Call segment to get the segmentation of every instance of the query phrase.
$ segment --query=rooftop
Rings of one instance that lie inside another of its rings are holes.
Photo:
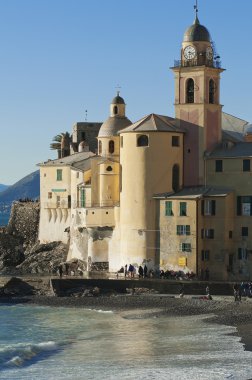
[[[133,132],[148,132],[152,131],[167,132],[177,132],[181,133],[185,132],[185,130],[177,126],[177,124],[176,119],[166,116],[159,115],[155,114],[152,113],[144,117],[135,123],[124,129],[120,131],[120,133]]]
[[[158,199],[190,199],[195,199],[205,197],[224,197],[226,196],[233,191],[232,189],[223,187],[216,187],[198,186],[194,186],[196,187],[192,187],[184,188],[176,193],[166,193],[156,194],[152,197]]]

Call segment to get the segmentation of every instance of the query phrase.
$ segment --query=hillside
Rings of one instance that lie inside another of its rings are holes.
[[[33,200],[39,198],[40,187],[39,174],[39,170],[36,171],[28,175],[17,182],[0,193],[0,202],[11,202],[15,200],[23,199],[28,198]]]
[[[0,184],[0,192],[4,191],[5,190],[9,187],[8,185]]]

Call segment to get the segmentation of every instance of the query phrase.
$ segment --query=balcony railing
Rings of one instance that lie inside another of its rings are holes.
[[[211,67],[220,69],[221,67],[221,61],[217,60],[211,61],[213,60],[209,60],[197,58],[196,59],[188,60],[174,60],[174,67],[187,67],[204,66]]]
[[[119,202],[118,201],[106,200],[108,201],[96,202],[98,203],[90,202],[76,201],[72,201],[72,207],[73,209],[78,208],[100,208],[105,207],[103,208],[119,206]]]

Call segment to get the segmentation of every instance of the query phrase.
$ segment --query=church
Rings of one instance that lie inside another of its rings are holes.
[[[40,163],[41,201],[39,236],[40,242],[61,241],[69,245],[68,259],[78,258],[84,262],[87,271],[102,271],[115,272],[127,263],[136,267],[146,264],[149,269],[178,270],[195,273],[199,279],[207,270],[211,280],[237,281],[250,279],[252,270],[252,168],[251,164],[252,148],[252,126],[246,121],[223,112],[220,100],[221,74],[224,70],[214,48],[208,29],[200,23],[196,8],[195,21],[186,30],[183,37],[180,60],[174,62],[175,100],[175,117],[150,114],[135,122],[128,120],[125,101],[118,92],[111,102],[109,118],[103,123],[78,123],[74,125],[72,137],[68,147],[63,146],[61,158]]]

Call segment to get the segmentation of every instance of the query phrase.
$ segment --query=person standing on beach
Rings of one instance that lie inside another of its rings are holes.
[[[128,265],[126,264],[124,268],[124,273],[125,279],[128,273]]]
[[[146,264],[144,266],[144,278],[148,277],[147,276],[148,270]]]
[[[130,274],[130,277],[133,278],[134,276],[134,268],[132,264],[130,264],[128,269]]]
[[[139,274],[139,278],[143,278],[144,274],[144,271],[141,265],[140,264],[138,271]]]
[[[239,287],[237,283],[236,282],[233,286],[234,294],[234,299],[235,303],[237,301],[239,301],[239,296],[238,298],[239,292]]]

